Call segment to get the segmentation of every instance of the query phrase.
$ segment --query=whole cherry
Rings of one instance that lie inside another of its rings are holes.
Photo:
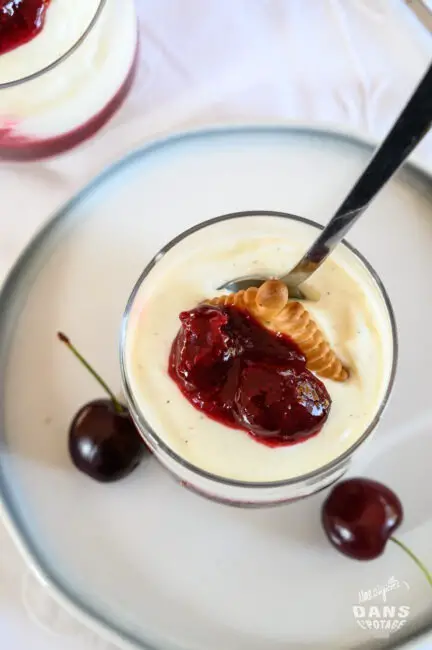
[[[110,399],[96,399],[86,404],[78,411],[73,419],[69,429],[68,444],[70,456],[75,466],[81,471],[92,478],[100,482],[111,482],[126,477],[137,467],[148,449],[142,440],[127,409],[120,403],[108,386],[71,343],[69,339],[62,333],[58,333],[59,340],[64,343],[88,370],[103,388],[108,395]]]
[[[395,493],[384,485],[374,480],[363,478],[352,478],[340,482],[333,487],[322,507],[322,522],[325,533],[332,544],[337,550],[351,558],[359,560],[371,560],[380,556],[384,551],[388,541],[392,541],[405,551],[419,567],[432,587],[432,576],[424,565],[407,546],[393,536],[394,531],[399,527],[403,520],[403,508],[401,502]]]

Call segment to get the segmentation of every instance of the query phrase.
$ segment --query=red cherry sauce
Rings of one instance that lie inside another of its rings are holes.
[[[185,397],[197,408],[213,419],[231,427],[243,429],[260,442],[272,447],[292,444],[303,441],[318,433],[327,419],[331,404],[331,399],[324,385],[306,367],[306,358],[298,347],[289,337],[269,331],[253,318],[250,314],[235,307],[216,307],[204,305],[180,314],[181,328],[173,343],[169,361],[169,373]]]
[[[0,0],[0,55],[10,51],[34,38],[43,28],[47,9],[51,0]]]

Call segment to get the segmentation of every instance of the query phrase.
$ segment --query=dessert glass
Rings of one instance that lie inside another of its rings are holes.
[[[101,128],[121,105],[131,87],[136,66],[138,49],[138,23],[133,0],[95,0],[94,10],[87,5],[84,24],[76,21],[72,37],[67,26],[73,16],[65,14],[64,25],[51,25],[49,34],[43,31],[48,29],[51,5],[48,9],[45,25],[40,33],[28,43],[0,56],[0,158],[12,160],[30,160],[57,154],[75,146],[92,135]],[[64,26],[64,53],[56,40],[54,50],[58,55],[51,60],[50,34],[58,34]],[[68,6],[74,11],[79,11],[82,6],[80,2]],[[56,22],[62,6],[56,5]],[[17,73],[24,68],[24,74]]]
[[[351,252],[367,273],[376,288],[387,314],[392,354],[390,366],[387,373],[387,384],[379,406],[362,434],[350,448],[328,463],[311,472],[285,480],[262,482],[254,482],[231,479],[213,474],[198,467],[181,457],[169,447],[160,435],[148,423],[145,412],[139,407],[131,382],[127,351],[130,320],[132,310],[139,303],[140,291],[147,283],[151,282],[151,272],[166,253],[195,233],[223,221],[254,216],[268,216],[297,221],[307,225],[311,230],[311,237],[315,238],[322,226],[312,221],[290,214],[278,212],[246,212],[229,214],[198,224],[175,238],[159,251],[146,267],[133,288],[123,316],[120,341],[120,359],[123,389],[131,414],[138,429],[145,441],[161,464],[184,486],[193,491],[215,501],[242,507],[256,507],[280,504],[306,497],[323,489],[340,479],[348,469],[355,453],[371,435],[380,420],[391,393],[396,372],[398,349],[396,324],[390,300],[380,279],[369,263],[356,249],[346,242],[339,244]]]

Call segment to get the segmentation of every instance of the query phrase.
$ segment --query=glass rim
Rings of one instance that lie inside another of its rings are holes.
[[[102,11],[108,0],[99,0],[99,2],[95,12],[87,27],[78,39],[66,52],[46,66],[30,74],[23,77],[2,83],[0,81],[0,90],[9,88],[20,85],[33,80],[43,75],[57,67],[77,50],[86,39],[93,29],[97,22]]]
[[[204,470],[178,455],[154,430],[149,424],[138,406],[129,382],[125,355],[127,330],[131,310],[139,289],[151,271],[167,252],[189,236],[212,225],[225,221],[257,216],[267,216],[283,218],[305,224],[322,231],[324,226],[306,218],[286,212],[267,210],[255,210],[230,213],[209,219],[191,227],[175,237],[159,250],[142,271],[132,290],[123,313],[121,325],[119,348],[121,379],[128,406],[134,418],[145,431],[145,435],[139,430],[145,441],[147,434],[155,447],[161,449],[174,461],[191,472],[203,478],[227,487],[257,489],[267,489],[294,485],[319,478],[344,464],[374,431],[388,403],[395,381],[399,349],[397,325],[391,301],[385,288],[377,273],[365,257],[352,245],[344,239],[340,242],[362,263],[376,284],[384,301],[391,327],[392,343],[392,365],[385,393],[373,418],[363,433],[347,450],[325,465],[308,473],[286,479],[258,482],[227,478]]]

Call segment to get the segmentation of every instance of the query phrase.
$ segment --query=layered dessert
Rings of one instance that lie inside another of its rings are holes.
[[[226,281],[251,274],[277,278],[297,262],[316,235],[316,230],[304,222],[268,216],[224,220],[194,232],[164,253],[142,281],[131,305],[125,342],[125,361],[129,387],[134,403],[155,435],[180,458],[211,475],[238,481],[262,483],[287,480],[319,470],[347,452],[362,437],[379,412],[391,380],[393,364],[393,338],[388,306],[376,281],[356,253],[341,245],[312,277],[305,292],[315,298],[301,302],[291,300],[285,286],[274,279],[246,292],[227,294],[216,289]]]
[[[66,0],[0,0],[0,153],[8,152],[32,151],[37,155],[54,153],[77,143],[90,135],[108,119],[124,98],[132,79],[137,50],[137,22],[133,0],[79,0],[73,3]]]

